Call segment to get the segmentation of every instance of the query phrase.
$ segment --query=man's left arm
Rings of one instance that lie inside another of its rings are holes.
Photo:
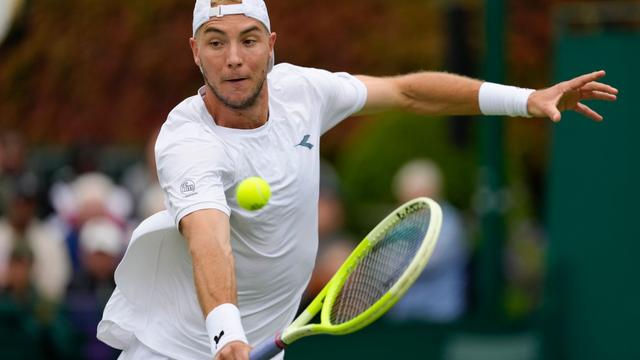
[[[483,113],[489,115],[505,115],[546,117],[558,122],[561,117],[560,111],[573,110],[596,121],[602,120],[602,116],[583,104],[582,100],[593,100],[616,101],[618,91],[615,88],[597,81],[605,75],[605,71],[596,71],[555,85],[549,88],[536,91],[488,83],[458,75],[440,72],[424,72],[393,77],[356,76],[366,85],[368,93],[367,101],[361,113],[365,113],[393,109],[397,109],[427,115],[477,115]]]

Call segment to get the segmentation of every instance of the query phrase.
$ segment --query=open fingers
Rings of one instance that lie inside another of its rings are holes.
[[[605,71],[603,70],[598,71],[583,75],[570,80],[564,83],[569,88],[566,90],[575,90],[579,89],[589,83],[594,82],[599,79],[605,76]]]
[[[597,100],[610,101],[614,101],[618,100],[616,95],[605,92],[597,91],[582,91],[581,90],[580,95],[581,100]]]
[[[577,103],[575,110],[577,112],[595,121],[602,121],[603,117],[589,107],[581,103]]]
[[[585,85],[580,89],[583,90],[592,91],[596,91],[617,95],[619,91],[615,88],[606,84],[605,84],[598,82],[590,82]]]

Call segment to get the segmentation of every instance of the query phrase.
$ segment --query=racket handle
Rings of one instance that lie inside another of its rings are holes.
[[[272,340],[267,340],[263,342],[254,348],[250,353],[250,360],[268,360],[272,358],[285,349],[286,345],[281,341],[279,336],[276,336],[276,338]]]

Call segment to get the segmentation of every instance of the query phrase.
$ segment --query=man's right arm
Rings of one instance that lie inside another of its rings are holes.
[[[230,243],[230,227],[228,215],[218,210],[207,209],[194,212],[182,218],[180,222],[180,230],[186,241],[192,258],[195,285],[200,306],[204,315],[208,320],[210,314],[224,304],[237,304],[237,296],[234,259]],[[216,359],[222,360],[231,359],[247,359],[250,349],[249,345],[240,341],[233,341],[217,350]],[[224,336],[233,336],[233,329],[225,334],[208,334],[213,338],[218,340],[211,343],[214,348]],[[212,331],[207,323],[209,332]]]

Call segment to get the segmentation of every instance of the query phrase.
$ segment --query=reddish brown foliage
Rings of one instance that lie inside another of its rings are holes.
[[[202,81],[193,64],[188,44],[192,9],[191,1],[165,0],[147,1],[143,0],[93,1],[68,0],[63,2],[52,0],[28,1],[20,36],[2,49],[0,60],[0,129],[17,129],[24,132],[33,142],[67,144],[77,139],[91,139],[106,142],[142,142],[150,130],[162,122],[171,108],[184,98],[194,93]],[[269,3],[275,31],[279,33],[277,56],[278,60],[335,70],[375,73],[392,73],[434,67],[439,60],[438,17],[432,6],[409,0],[395,2],[394,6],[382,0],[354,1],[339,4],[317,0],[288,0]]]
[[[202,80],[193,64],[187,40],[190,33],[192,1],[164,0],[64,1],[40,0],[28,2],[18,34],[11,43],[0,48],[0,129],[19,129],[35,142],[67,144],[79,138],[122,143],[143,142],[149,131],[164,121],[167,114],[180,100],[195,93]],[[279,32],[276,59],[301,65],[360,73],[387,74],[441,68],[445,37],[442,11],[434,2],[407,0],[354,0],[336,3],[320,0],[269,1],[274,31]],[[542,86],[548,82],[551,30],[549,12],[551,5],[561,0],[527,0],[509,2],[508,37],[510,81],[529,86]],[[483,38],[477,28],[481,26],[479,20],[471,37],[476,49],[481,51]],[[481,4],[470,1],[475,20],[481,18]]]

